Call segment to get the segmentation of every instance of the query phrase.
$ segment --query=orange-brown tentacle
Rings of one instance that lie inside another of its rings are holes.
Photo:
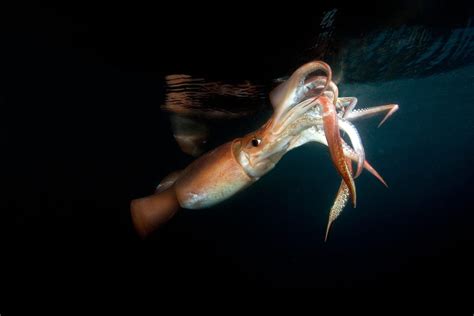
[[[323,117],[323,122],[325,134],[332,160],[338,172],[341,176],[348,187],[354,208],[356,206],[356,191],[354,181],[344,155],[341,138],[339,130],[338,121],[335,104],[325,96],[321,96],[318,100],[322,107]]]

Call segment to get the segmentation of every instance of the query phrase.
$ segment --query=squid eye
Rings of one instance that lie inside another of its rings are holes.
[[[258,145],[261,143],[261,139],[257,138],[253,138],[251,142],[254,147],[260,146]]]

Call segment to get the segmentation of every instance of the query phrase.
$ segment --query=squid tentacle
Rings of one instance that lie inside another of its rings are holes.
[[[342,180],[335,199],[329,213],[327,226],[324,240],[326,243],[330,229],[333,223],[339,216],[342,212],[344,208],[347,204],[350,193],[348,187],[344,181]],[[346,153],[346,158],[348,161],[348,166],[351,166],[350,161],[351,159],[355,160],[356,152],[347,144],[343,142],[344,149]],[[388,186],[381,176],[378,173],[367,161],[364,161],[364,167],[371,173],[381,182],[387,187]],[[349,167],[351,171],[351,173],[353,168]]]
[[[315,61],[305,65],[297,70],[295,72],[288,80],[272,91],[270,98],[275,109],[274,116],[274,123],[284,122],[291,110],[301,102],[303,97],[307,94],[307,90],[308,86],[305,83],[306,78],[312,73],[319,71],[325,72],[327,78],[322,90],[321,90],[320,94],[324,92],[332,79],[332,71],[328,64],[321,61]]]
[[[368,118],[382,113],[387,111],[387,113],[378,126],[379,127],[391,116],[396,112],[399,108],[398,104],[389,104],[387,105],[383,105],[370,108],[365,108],[349,111],[351,112],[346,112],[344,118],[350,121],[356,120],[362,118]]]
[[[280,134],[292,123],[296,120],[300,118],[303,114],[316,104],[316,100],[312,99],[308,99],[301,102],[296,106],[294,108],[281,122],[280,126],[272,131],[273,134]]]
[[[334,103],[329,100],[326,96],[321,96],[318,100],[321,105],[323,113],[323,127],[332,160],[338,172],[341,176],[348,187],[354,208],[356,205],[356,192],[354,180],[347,164],[343,150],[342,143],[342,139],[340,135],[338,123],[338,117],[336,113],[336,108]]]
[[[361,174],[365,160],[365,153],[364,148],[362,144],[361,138],[357,130],[353,124],[341,118],[339,120],[339,125],[340,129],[347,133],[351,141],[353,147],[358,157],[357,166],[357,170],[354,178],[357,178]]]
[[[385,186],[388,188],[387,184],[380,174],[371,166],[367,160],[365,160],[364,163],[364,168],[368,171],[375,177]],[[358,161],[358,157],[356,152],[346,143],[342,139],[344,153],[347,157],[354,161]]]
[[[358,99],[355,97],[340,97],[342,98],[338,98],[338,100],[343,108],[343,118],[347,117],[348,114],[351,113],[357,104],[358,103]]]
[[[342,212],[348,201],[350,193],[349,194],[349,189],[345,182],[342,180],[338,190],[338,192],[329,213],[327,226],[326,229],[324,241],[326,242],[328,237],[329,232],[333,222],[337,219]],[[348,160],[348,165],[350,165],[350,159],[346,157],[349,161]]]

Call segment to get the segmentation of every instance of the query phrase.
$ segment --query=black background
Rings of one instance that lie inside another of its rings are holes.
[[[158,5],[81,2],[73,4],[37,2],[14,6],[2,5],[0,37],[0,139],[2,147],[2,258],[7,264],[4,272],[16,282],[59,279],[68,284],[85,276],[94,280],[145,280],[157,287],[216,286],[335,287],[366,287],[445,290],[473,284],[470,269],[472,248],[471,179],[462,171],[465,178],[431,200],[430,204],[412,203],[413,210],[426,219],[404,225],[391,225],[360,233],[358,243],[343,235],[330,244],[322,244],[321,231],[312,232],[305,221],[316,220],[293,215],[289,230],[308,242],[304,246],[279,234],[289,213],[279,213],[272,219],[271,210],[264,208],[272,194],[293,194],[277,190],[258,201],[258,191],[243,201],[226,203],[217,210],[180,214],[147,241],[141,241],[132,230],[129,212],[129,200],[151,193],[158,181],[171,171],[186,165],[192,160],[180,152],[172,137],[167,117],[160,112],[164,90],[163,76],[170,73],[187,73],[221,79],[243,79],[267,81],[287,74],[304,59],[305,50],[316,38],[322,13],[336,7],[344,18],[337,20],[341,38],[357,36],[378,26],[417,23],[426,25],[454,27],[471,12],[447,2],[414,2],[350,4],[337,3],[299,4],[258,8],[256,3],[224,2],[212,5],[175,3]],[[389,245],[370,246],[371,234],[383,231],[388,235],[404,234],[404,238]],[[325,213],[315,219],[325,224]],[[305,172],[301,166],[293,172]]]

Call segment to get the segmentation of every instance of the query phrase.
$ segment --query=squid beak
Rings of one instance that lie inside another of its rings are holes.
[[[318,100],[322,107],[324,130],[332,161],[347,187],[349,191],[354,209],[356,206],[356,190],[351,170],[350,170],[343,151],[342,142],[339,130],[338,121],[338,117],[337,119],[335,104],[325,96],[320,96]]]

